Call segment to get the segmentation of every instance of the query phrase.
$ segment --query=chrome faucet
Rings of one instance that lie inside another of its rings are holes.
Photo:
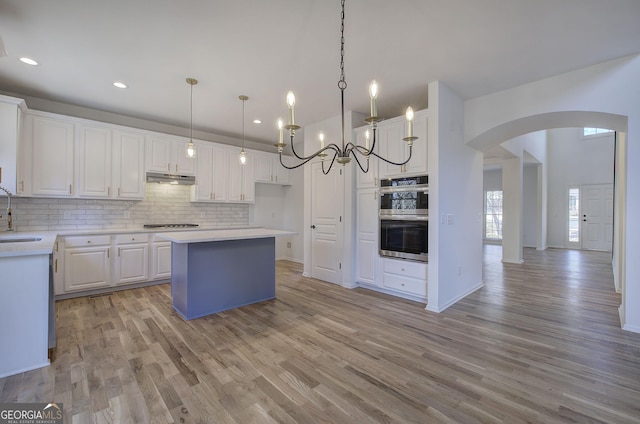
[[[0,190],[4,191],[7,195],[8,202],[7,205],[7,221],[8,227],[6,231],[13,231],[12,220],[11,199],[12,193],[7,189],[1,186],[0,185]]]

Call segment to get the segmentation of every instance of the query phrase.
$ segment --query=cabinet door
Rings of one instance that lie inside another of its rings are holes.
[[[256,182],[264,182],[268,183],[273,182],[272,164],[273,162],[270,154],[264,153],[257,153],[252,156],[254,156],[254,174]]]
[[[73,193],[74,161],[74,124],[65,121],[33,116],[32,123],[32,189],[32,195],[39,196],[72,197]]]
[[[171,278],[171,242],[158,242],[152,244],[153,253],[151,277],[151,280],[167,279]]]
[[[406,173],[411,174],[426,174],[428,171],[428,121],[425,113],[419,112],[421,113],[416,113],[413,124],[413,135],[418,137],[413,143],[412,159],[405,166]],[[405,148],[408,155],[408,148],[405,141]]]
[[[427,111],[420,111],[415,114],[413,125],[413,135],[419,137],[413,143],[411,160],[407,164],[400,166],[389,164],[380,160],[379,170],[382,178],[399,176],[425,174],[428,172],[427,163],[428,143],[427,136]],[[380,151],[383,157],[396,162],[401,162],[405,160],[409,157],[409,148],[406,141],[402,140],[406,135],[406,123],[405,119],[395,118],[392,120],[379,124],[380,144]]]
[[[147,281],[149,276],[148,269],[149,259],[148,255],[149,247],[148,243],[142,244],[126,244],[117,246],[117,269],[118,273],[115,285]]]
[[[112,134],[110,130],[104,128],[81,125],[78,130],[78,190],[77,195],[81,197],[106,198],[111,196],[111,156]]]
[[[255,202],[255,186],[254,167],[252,166],[253,156],[248,153],[247,162],[242,168],[243,201],[248,202]]]
[[[113,186],[115,191],[111,196],[123,199],[143,199],[145,195],[145,174],[144,167],[145,137],[141,134],[117,131],[115,135],[114,140],[114,174]]]
[[[96,289],[97,288],[106,287],[110,285],[110,274],[109,270],[110,258],[110,250],[109,246],[93,246],[95,247],[77,248],[69,248],[65,249],[64,262],[64,288],[66,292],[72,291]]]
[[[192,192],[191,201],[208,201],[213,200],[213,190],[212,186],[213,180],[213,146],[198,144],[196,147],[197,154],[195,159],[196,161],[196,183],[192,188]]]
[[[243,165],[240,164],[238,155],[231,153],[228,160],[229,168],[229,184],[228,201],[233,202],[250,202],[254,201],[255,189],[255,182],[253,178],[253,169],[252,165],[253,157],[249,154],[247,154],[247,162]]]
[[[171,159],[172,145],[171,140],[154,135],[149,137],[146,142],[146,168],[149,171],[164,172],[171,172]]]
[[[357,188],[370,188],[378,186],[378,160],[375,156],[371,156],[368,160],[360,155],[358,155],[358,159],[367,172],[365,173],[358,169],[356,170],[357,178]],[[354,137],[356,144],[367,148],[366,135],[367,130],[372,138],[372,132],[369,126],[359,128],[354,131]],[[380,151],[380,147],[379,140],[376,140],[376,144],[374,152],[379,153]],[[369,147],[373,141],[370,137]],[[353,165],[357,167],[357,163]]]
[[[230,176],[229,173],[229,152],[225,149],[213,147],[212,152],[212,160],[211,165],[213,169],[211,186],[212,190],[211,200],[216,201],[227,201],[228,197]]]
[[[196,162],[195,158],[191,158],[186,156],[186,149],[188,140],[174,140],[172,148],[172,165],[171,172],[175,172],[181,175],[195,175]]]
[[[378,269],[379,269],[379,258],[378,229],[379,225],[378,216],[378,194],[376,189],[364,189],[357,191],[357,214],[358,218],[357,225],[357,281],[377,286],[381,286]]]
[[[10,191],[13,194],[19,194],[19,186],[16,180],[17,175],[19,124],[19,116],[20,110],[15,102],[6,103],[0,98],[0,164],[2,168],[2,175],[0,175],[0,184]],[[2,192],[3,197],[6,193]]]
[[[273,168],[273,172],[275,177],[275,182],[279,184],[285,185],[289,185],[291,183],[290,176],[290,169],[285,168],[281,165],[279,155],[273,155],[273,160],[272,164]]]
[[[380,151],[381,156],[391,161],[398,163],[404,161],[408,156],[408,149],[406,146],[406,142],[402,140],[404,136],[404,121],[397,121],[380,124],[378,128],[379,144]],[[397,176],[403,174],[404,167],[380,161],[380,172],[382,177],[386,177]]]

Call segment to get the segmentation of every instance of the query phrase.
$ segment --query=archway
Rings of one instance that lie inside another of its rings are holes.
[[[572,127],[587,127],[606,128],[615,130],[618,135],[615,148],[614,200],[614,226],[613,259],[612,264],[616,289],[622,293],[623,299],[622,303],[625,304],[625,291],[624,282],[626,243],[626,221],[625,210],[627,191],[627,183],[626,178],[627,154],[626,135],[628,123],[628,117],[620,115],[601,112],[585,111],[559,111],[528,116],[503,123],[487,130],[468,141],[467,145],[477,150],[485,152],[519,136],[543,130]]]

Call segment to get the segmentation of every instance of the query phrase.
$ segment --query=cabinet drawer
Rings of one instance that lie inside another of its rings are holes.
[[[395,274],[389,274],[385,273],[383,277],[383,285],[388,288],[414,294],[419,296],[426,297],[427,291],[427,284],[426,279],[418,279]]]
[[[110,245],[110,235],[104,235],[102,236],[81,236],[65,237],[64,240],[65,247],[80,247],[91,246]]]
[[[147,243],[149,240],[149,233],[138,233],[136,234],[120,234],[115,237],[116,244],[122,244],[143,243]]]
[[[385,273],[396,274],[400,276],[404,276],[421,280],[426,282],[427,274],[427,264],[425,263],[407,261],[384,258],[383,261],[383,272]]]

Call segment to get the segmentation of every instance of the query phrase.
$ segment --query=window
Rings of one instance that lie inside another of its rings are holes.
[[[586,127],[584,128],[583,129],[583,136],[585,137],[599,135],[612,132],[614,131],[610,129],[596,128]]]
[[[503,206],[503,194],[502,190],[487,190],[485,193],[485,233],[484,235],[485,239],[502,240],[502,228]]]
[[[568,241],[572,243],[580,243],[580,219],[579,215],[580,211],[579,204],[580,206],[580,189],[575,187],[569,188],[568,211],[568,229],[569,227],[568,236]]]

